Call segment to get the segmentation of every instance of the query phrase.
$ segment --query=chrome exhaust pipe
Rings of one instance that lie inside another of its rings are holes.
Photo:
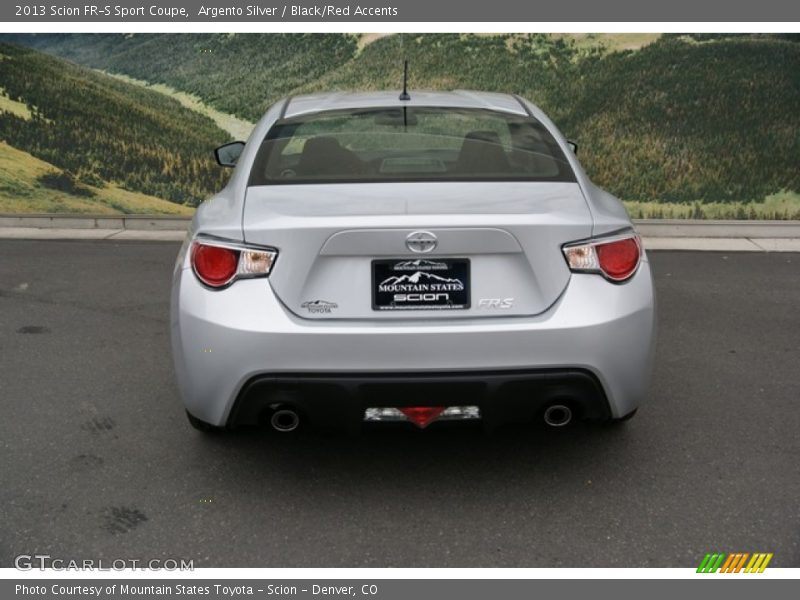
[[[275,411],[272,415],[270,421],[272,428],[276,431],[283,433],[291,432],[297,429],[300,423],[300,418],[297,412],[288,408],[282,408]]]
[[[544,411],[544,420],[545,424],[551,427],[563,427],[569,424],[572,419],[572,411],[568,406],[560,404],[552,404]]]

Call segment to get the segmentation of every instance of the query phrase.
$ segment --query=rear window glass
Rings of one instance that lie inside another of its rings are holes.
[[[257,155],[250,179],[250,185],[309,183],[408,181],[574,181],[574,174],[556,142],[544,126],[531,117],[474,109],[399,107],[325,112],[279,121],[269,131]]]

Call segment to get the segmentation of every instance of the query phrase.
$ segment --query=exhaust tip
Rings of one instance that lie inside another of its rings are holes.
[[[560,404],[552,404],[544,411],[544,420],[545,424],[551,427],[563,427],[569,424],[572,419],[572,411],[568,406]]]
[[[275,410],[270,419],[270,424],[275,431],[286,433],[291,432],[297,429],[300,423],[300,418],[297,412],[291,409],[285,408]]]

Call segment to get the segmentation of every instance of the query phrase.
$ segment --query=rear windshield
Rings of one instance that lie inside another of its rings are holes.
[[[532,117],[472,109],[398,107],[324,112],[279,121],[269,131],[257,155],[250,179],[250,185],[402,181],[574,181],[574,174],[556,142],[544,126]]]

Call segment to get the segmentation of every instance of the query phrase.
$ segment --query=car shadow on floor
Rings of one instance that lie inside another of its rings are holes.
[[[610,461],[623,461],[637,438],[633,424],[614,425],[578,422],[555,430],[538,423],[502,428],[491,434],[484,433],[480,427],[464,425],[432,426],[422,431],[412,426],[378,426],[364,430],[360,435],[321,432],[307,429],[286,434],[263,428],[248,427],[203,436],[202,449],[217,457],[223,456],[234,470],[244,469],[252,481],[262,480],[292,486],[306,481],[347,483],[358,489],[383,483],[388,476],[396,482],[418,485],[443,483],[450,479],[455,486],[464,478],[489,481],[495,478],[533,479],[551,476],[585,478],[586,473],[597,470]]]

